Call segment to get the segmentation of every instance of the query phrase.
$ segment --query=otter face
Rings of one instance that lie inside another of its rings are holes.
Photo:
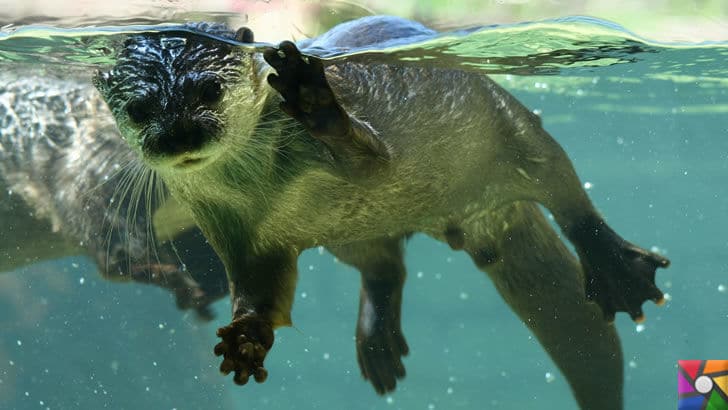
[[[163,32],[133,36],[125,42],[115,65],[109,72],[98,72],[93,81],[113,113],[121,133],[129,144],[139,151],[147,164],[158,170],[188,171],[202,168],[217,157],[226,145],[219,143],[225,138],[230,107],[246,99],[236,95],[242,90],[237,85],[252,71],[249,55],[223,42],[195,35],[183,36]],[[243,35],[245,40],[253,41],[249,30],[236,34],[222,24],[190,23],[185,28],[233,39]]]

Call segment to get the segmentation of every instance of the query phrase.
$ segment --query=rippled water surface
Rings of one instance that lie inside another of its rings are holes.
[[[161,290],[140,285],[121,285],[102,281],[88,259],[67,258],[32,266],[0,276],[0,407],[16,409],[136,408],[165,409],[403,408],[410,409],[503,408],[576,409],[564,379],[522,323],[508,309],[485,276],[463,254],[419,235],[408,244],[408,282],[405,289],[403,325],[412,352],[405,362],[409,374],[393,396],[378,398],[359,375],[353,343],[359,284],[358,273],[336,262],[331,255],[313,250],[299,258],[300,278],[293,315],[296,327],[278,330],[276,344],[266,362],[271,375],[265,384],[238,388],[217,373],[218,360],[211,354],[216,328],[228,322],[229,302],[216,303],[217,320],[204,324],[176,310],[170,296]],[[489,73],[543,118],[545,127],[567,151],[598,208],[625,238],[668,254],[673,266],[657,273],[657,284],[670,296],[666,307],[645,304],[647,323],[638,327],[623,314],[616,318],[625,356],[625,397],[628,410],[676,408],[676,359],[728,357],[728,277],[726,228],[728,209],[728,43],[670,44],[647,40],[606,21],[580,17],[521,24],[475,28],[447,33],[412,44],[391,44],[379,50],[332,50],[317,52],[325,58],[445,66]],[[114,50],[129,32],[180,29],[151,20],[130,19],[122,26],[97,21],[94,28],[82,28],[86,23],[5,27],[0,35],[0,67],[7,76],[21,76],[30,68],[53,75],[86,78],[93,68],[113,63]],[[226,15],[206,16],[223,21]]]

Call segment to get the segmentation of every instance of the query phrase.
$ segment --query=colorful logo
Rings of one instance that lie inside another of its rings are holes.
[[[728,360],[679,360],[678,365],[678,391],[679,397],[678,410],[728,410]]]

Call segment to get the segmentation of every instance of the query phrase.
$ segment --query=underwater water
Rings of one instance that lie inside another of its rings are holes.
[[[522,322],[507,307],[489,281],[464,254],[423,236],[414,236],[407,245],[408,281],[404,291],[403,328],[411,351],[405,362],[407,377],[392,395],[380,398],[360,376],[353,344],[359,293],[359,275],[325,252],[310,249],[299,260],[299,281],[293,315],[294,327],[277,330],[275,343],[265,362],[270,375],[265,383],[239,387],[218,373],[219,359],[212,354],[216,329],[229,321],[230,303],[222,300],[214,306],[218,318],[207,324],[177,310],[169,293],[149,286],[104,282],[86,257],[71,257],[29,266],[0,276],[0,409],[236,409],[452,409],[489,408],[512,409],[577,409],[565,379]],[[630,241],[666,254],[673,265],[657,272],[657,285],[669,296],[665,307],[645,303],[646,323],[637,326],[623,313],[616,317],[625,360],[625,408],[630,409],[665,409],[677,406],[677,359],[728,359],[728,241],[725,234],[728,205],[728,64],[728,43],[666,44],[644,39],[610,23],[588,18],[567,19],[468,30],[404,45],[340,57],[338,50],[327,57],[403,64],[434,64],[486,72],[542,117],[545,127],[565,149],[595,204],[616,231]],[[129,27],[71,30],[43,27],[8,27],[0,39],[1,69],[21,73],[25,67],[76,77],[113,61],[113,51]],[[146,21],[132,21],[134,31],[150,29]]]

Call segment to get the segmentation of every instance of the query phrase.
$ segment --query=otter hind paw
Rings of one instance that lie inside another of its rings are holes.
[[[592,237],[579,252],[584,268],[586,278],[585,285],[586,297],[600,306],[606,319],[611,322],[618,311],[627,312],[634,321],[639,322],[645,320],[641,306],[647,299],[661,305],[665,297],[655,283],[656,268],[667,268],[670,263],[667,258],[643,249],[624,240],[603,222],[594,232]]]
[[[317,138],[346,135],[350,127],[349,117],[336,101],[334,94],[326,79],[323,65],[320,59],[310,56],[303,56],[295,44],[289,41],[283,41],[277,49],[270,48],[264,52],[264,60],[276,70],[277,74],[269,74],[268,79],[269,84],[284,98],[280,105],[281,110],[304,125],[313,136]]]
[[[400,331],[388,331],[382,329],[368,335],[357,335],[357,359],[363,377],[370,382],[378,394],[382,395],[395,390],[397,381],[404,378],[406,374],[405,368],[402,362],[402,357],[407,355],[409,350],[406,340]]]
[[[274,338],[272,326],[268,323],[261,319],[249,316],[234,320],[231,324],[218,329],[217,334],[223,340],[214,347],[215,356],[223,356],[223,360],[220,366],[220,371],[225,375],[234,372],[234,382],[239,385],[245,385],[252,375],[257,383],[263,383],[267,377],[267,371],[263,366],[265,356],[272,346]]]
[[[397,386],[397,380],[404,378],[406,373],[401,359],[409,353],[409,348],[399,325],[389,320],[381,320],[384,315],[369,326],[363,325],[361,318],[357,327],[356,340],[356,356],[362,376],[371,383],[378,394],[385,394],[393,391]]]

